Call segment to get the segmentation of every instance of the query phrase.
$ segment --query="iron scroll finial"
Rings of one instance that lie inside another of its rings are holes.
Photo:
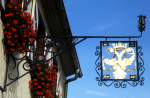
[[[146,16],[141,15],[137,16],[139,17],[138,24],[138,30],[142,33],[144,30],[145,32],[146,24],[146,20],[145,22]]]

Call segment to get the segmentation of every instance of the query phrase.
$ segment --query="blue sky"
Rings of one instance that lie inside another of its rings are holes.
[[[150,92],[149,94],[150,87],[149,83],[150,79],[150,67],[149,63],[150,53],[149,54],[150,46],[149,44],[150,40],[150,23],[149,18],[150,20],[150,0],[64,0],[65,5],[70,25],[71,30],[74,36],[75,35],[138,35],[139,33],[137,27],[137,23],[138,19],[137,16],[141,14],[146,15],[147,17],[146,31],[144,33],[143,38],[139,39],[138,38],[139,44],[139,45],[143,47],[143,50],[144,54],[143,58],[145,62],[145,66],[146,70],[143,76],[145,77],[145,82],[144,86],[140,86],[134,87],[128,86],[128,87],[124,89],[120,88],[108,87],[99,87],[96,80],[94,79],[98,76],[97,75],[95,71],[95,64],[96,56],[94,55],[95,51],[95,47],[99,44],[100,40],[101,41],[105,39],[88,39],[85,41],[76,46],[77,51],[81,67],[83,73],[83,77],[82,78],[70,83],[69,85],[68,92],[68,98],[150,98]]]

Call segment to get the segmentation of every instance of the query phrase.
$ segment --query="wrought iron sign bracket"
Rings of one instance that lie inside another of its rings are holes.
[[[41,62],[40,63],[44,62],[44,64],[50,64],[53,59],[62,54],[65,50],[65,43],[61,40],[56,40],[52,41],[51,39],[45,37],[44,41],[45,43],[44,47],[45,51],[44,49],[44,54],[39,56],[36,55],[36,50],[38,49],[33,46],[29,48],[31,49],[29,51],[25,53],[20,53],[22,54],[16,52],[12,54],[8,54],[6,59],[6,72],[4,81],[4,85],[2,87],[0,84],[0,89],[3,93],[4,92],[8,89],[6,88],[11,85],[23,77],[29,74],[35,69],[34,66],[37,62]],[[20,67],[23,72],[24,73],[19,72],[20,69]],[[54,48],[54,46],[57,51],[57,52],[51,48]],[[46,56],[50,55],[49,56],[49,57]]]
[[[119,39],[117,38],[124,39],[129,39],[130,40],[136,38],[134,39],[141,38],[142,37],[142,33],[141,31],[140,35],[136,36],[77,36],[67,37],[70,38],[77,40],[74,44],[75,45],[77,45],[82,42],[86,40],[86,39],[90,39],[101,38],[106,39],[106,41],[109,39]],[[78,40],[79,39],[81,40]]]
[[[142,53],[142,48],[139,46],[137,41],[133,41],[132,39],[137,39],[142,37],[143,33],[144,30],[145,32],[145,16],[140,15],[139,17],[139,21],[138,28],[140,32],[140,35],[134,36],[80,36],[62,37],[57,37],[53,39],[73,39],[73,46],[77,45],[87,39],[92,39],[99,38],[105,39],[105,41],[101,41],[99,46],[96,47],[96,53],[97,59],[95,63],[96,65],[96,71],[98,75],[99,76],[95,79],[98,81],[98,85],[101,86],[106,85],[104,86],[109,86],[114,85],[114,87],[119,88],[126,88],[127,84],[131,85],[131,86],[135,87],[138,85],[143,85],[144,83],[144,79],[142,76],[145,70],[144,65],[144,60],[142,59],[143,51]],[[109,41],[109,39],[122,39],[118,41]],[[126,40],[121,40],[124,39],[129,39],[128,41]]]
[[[74,46],[75,45],[77,45],[87,39],[89,39],[102,38],[106,39],[107,42],[107,39],[110,39],[108,38],[113,39],[119,38],[124,39],[129,39],[129,41],[134,38],[141,38],[143,34],[142,34],[145,30],[146,26],[145,28],[146,22],[145,23],[146,16],[141,15],[137,16],[139,17],[138,24],[138,30],[140,33],[140,35],[134,36],[78,36],[64,37],[56,37],[56,39],[63,38],[70,38],[75,40]],[[79,39],[81,40],[78,40]]]
[[[145,31],[145,16],[140,15],[139,18],[139,26],[138,26],[140,33],[141,31],[140,35],[134,36],[80,36],[60,37],[45,37],[44,42],[45,42],[44,49],[44,55],[39,57],[35,55],[36,50],[35,47],[30,47],[30,50],[24,54],[20,55],[16,54],[9,55],[7,59],[6,75],[5,77],[4,86],[0,86],[0,90],[3,92],[6,91],[7,86],[11,85],[13,83],[19,79],[23,77],[29,73],[33,70],[32,65],[36,63],[38,60],[38,62],[42,62],[49,63],[49,61],[65,52],[67,50],[66,47],[67,47],[63,39],[71,39],[72,43],[73,43],[72,47],[76,46],[77,45],[87,39],[102,38],[106,39],[105,40],[105,41],[100,42],[100,46],[96,47],[96,53],[97,59],[95,63],[96,65],[96,71],[99,77],[96,78],[97,82],[98,80],[98,85],[103,86],[101,85],[109,86],[113,85],[117,88],[121,87],[125,89],[127,83],[134,87],[138,85],[138,84],[143,85],[144,83],[144,79],[145,78],[141,77],[144,72],[145,68],[144,67],[144,62],[141,56],[142,56],[142,52],[141,50],[142,48],[138,46],[137,41],[131,41],[131,39],[135,38],[141,38],[142,36],[142,32]],[[129,39],[129,41],[108,41],[108,39]],[[19,66],[22,66],[25,72],[26,73],[24,73],[20,75],[19,72]],[[130,66],[126,66],[129,65],[134,65],[135,69],[133,69],[137,72],[130,71]],[[124,62],[120,59],[122,59],[126,57],[125,62],[129,64],[120,65]],[[46,57],[49,53],[54,54],[52,57],[46,58]],[[103,58],[109,56],[110,53],[111,59],[109,59]],[[57,50],[50,50],[51,48],[55,48]],[[123,73],[120,77],[118,73]],[[108,54],[104,52],[109,52]],[[116,61],[119,59],[121,61]],[[103,51],[103,50],[107,50],[108,51]],[[133,58],[130,57],[134,56],[133,57]],[[129,73],[129,74],[127,72],[131,72]]]

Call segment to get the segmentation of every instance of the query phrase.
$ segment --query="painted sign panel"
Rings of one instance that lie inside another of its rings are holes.
[[[101,62],[100,62],[102,66],[101,71],[101,79],[104,80],[133,80],[137,80],[139,79],[138,70],[138,65],[137,46],[137,42],[135,41],[101,41],[100,45],[101,55]]]

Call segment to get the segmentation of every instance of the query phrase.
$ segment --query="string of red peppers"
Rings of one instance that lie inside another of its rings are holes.
[[[29,46],[33,45],[33,43],[35,39],[36,35],[35,37],[35,31],[33,27],[33,22],[31,16],[31,14],[27,12],[23,11],[22,5],[22,1],[24,0],[10,0],[10,1],[6,6],[5,10],[3,23],[4,23],[4,41],[6,53],[10,53],[17,52],[24,53],[30,51],[28,50]]]
[[[10,0],[10,2],[6,5],[5,10],[5,12],[3,16],[4,32],[4,41],[5,49],[6,53],[10,54],[16,52],[24,53],[29,51],[29,46],[33,45],[33,43],[35,40],[36,36],[35,31],[32,24],[33,24],[32,18],[30,13],[24,11],[22,7],[22,4],[23,0]],[[39,63],[34,65],[36,67],[32,72],[31,70],[31,74],[33,78],[33,80],[29,81],[30,90],[31,90],[33,96],[41,97],[43,96],[46,98],[56,98],[55,89],[56,89],[57,73],[57,67],[58,66],[54,65],[50,68],[49,69],[48,64],[41,64]]]
[[[57,77],[57,66],[55,65],[50,66],[52,67],[48,67],[47,64],[36,64],[36,67],[33,72],[31,72],[33,78],[34,79],[29,82],[29,83],[32,94],[32,95],[37,97],[39,96],[43,97],[44,95],[44,98],[56,98],[56,93],[55,89],[56,91]]]

